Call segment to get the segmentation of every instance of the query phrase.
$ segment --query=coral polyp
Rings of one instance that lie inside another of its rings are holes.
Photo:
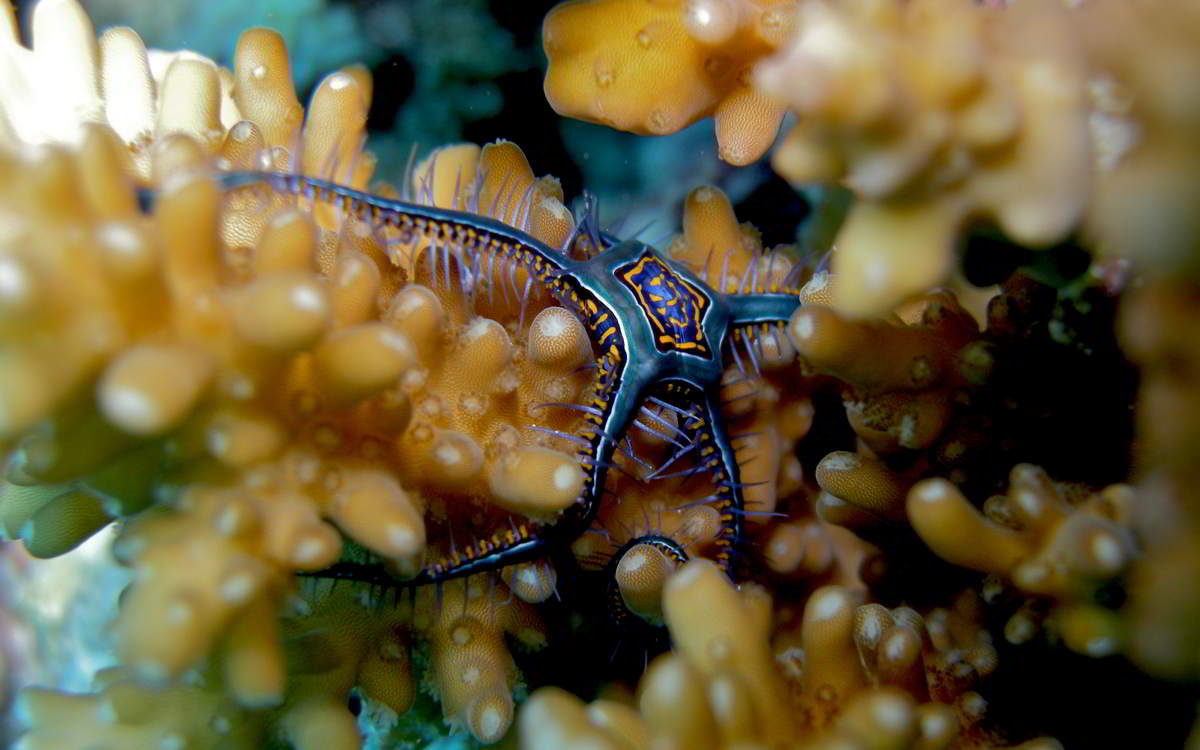
[[[433,63],[404,68],[403,57],[441,44],[383,24],[423,14],[419,28],[478,37],[483,4],[352,4],[376,50],[298,95],[283,35],[266,28],[241,31],[225,66],[193,52],[147,50],[132,28],[94,30],[78,0],[42,0],[31,7],[27,48],[6,5],[0,22],[0,555],[6,584],[0,604],[0,740],[25,748],[290,748],[321,750],[458,744],[537,748],[907,748],[929,750],[1170,745],[1195,732],[1196,481],[1194,217],[1194,95],[1173,71],[1194,69],[1197,2],[1152,0],[572,0],[550,10],[542,29],[548,69],[465,83],[477,70],[512,71],[518,56],[429,77]],[[599,130],[558,127],[533,89],[559,113],[647,136],[715,118],[716,155],[688,135],[615,152],[581,149],[577,159],[635,174],[651,148],[708,175],[671,190],[673,236],[600,223],[611,203],[588,194],[563,146]],[[499,117],[475,122],[464,141],[413,150],[406,164],[378,126],[457,108],[466,86],[512,97]],[[533,43],[517,8],[499,29],[506,51]],[[281,28],[324,7],[317,2],[277,8]]]

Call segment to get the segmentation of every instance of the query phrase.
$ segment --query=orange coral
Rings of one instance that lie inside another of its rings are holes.
[[[667,747],[715,748],[750,743],[779,746],[795,733],[780,677],[775,671],[766,641],[770,606],[766,593],[756,587],[737,592],[713,563],[698,559],[688,563],[666,581],[662,606],[676,645],[676,652],[654,661],[643,679],[638,698],[640,716],[627,707],[603,700],[584,711],[580,700],[551,687],[535,693],[523,708],[518,724],[523,748],[573,747],[596,742],[600,747],[645,746],[651,741]]]
[[[1076,508],[1067,503],[1062,494],[1038,468],[1022,464],[1013,469],[1008,495],[991,497],[984,507],[987,517],[980,514],[960,492],[943,479],[924,480],[908,493],[907,510],[914,529],[936,554],[955,565],[998,574],[1024,592],[1052,598],[1065,605],[1055,616],[1067,644],[1078,651],[1103,656],[1121,647],[1122,636],[1114,615],[1088,602],[1090,589],[1123,573],[1137,554],[1129,529],[1131,490],[1121,486],[1111,486]],[[1033,627],[1023,612],[1010,619],[1005,635],[1012,642],[1023,642],[1032,636]]]
[[[1135,525],[1146,545],[1146,555],[1134,565],[1130,600],[1125,612],[1129,629],[1130,655],[1149,671],[1175,679],[1194,679],[1200,670],[1195,654],[1200,633],[1195,626],[1198,595],[1195,585],[1200,564],[1195,538],[1198,521],[1194,500],[1200,428],[1200,391],[1195,374],[1200,366],[1200,338],[1195,323],[1200,301],[1200,292],[1194,282],[1161,279],[1147,284],[1126,297],[1118,324],[1124,350],[1143,368],[1137,411],[1139,480],[1134,511]]]
[[[927,449],[940,437],[952,418],[950,394],[965,383],[958,361],[959,351],[978,336],[978,327],[971,315],[961,308],[953,294],[940,290],[917,299],[912,306],[902,312],[910,320],[854,321],[821,304],[804,305],[794,312],[787,331],[798,356],[812,371],[833,376],[844,382],[843,398],[850,423],[862,442],[878,453],[893,453],[902,449]],[[825,290],[824,279],[815,279],[810,285]],[[830,463],[825,472],[830,476],[834,468]]]
[[[839,179],[859,196],[835,240],[833,304],[852,315],[877,314],[947,278],[956,234],[967,218],[992,217],[1013,239],[1036,248],[1060,240],[1082,216],[1090,182],[1086,96],[1087,69],[1070,11],[1051,3],[1029,3],[1002,9],[980,8],[974,0],[932,0],[913,3],[811,3],[803,6],[797,33],[785,49],[756,69],[756,85],[787,102],[801,119],[772,158],[777,171],[795,183]]]
[[[641,0],[576,0],[557,6],[546,18],[543,29],[545,50],[550,63],[545,82],[546,97],[558,113],[642,134],[670,134],[704,117],[714,116],[721,159],[740,166],[757,160],[773,142],[784,114],[784,106],[750,86],[750,71],[755,61],[772,51],[791,35],[797,3],[793,0],[695,0],[652,3]]]
[[[1200,195],[1195,166],[1200,158],[1194,135],[1197,127],[1196,90],[1185,83],[1198,73],[1192,41],[1200,31],[1200,5],[1192,0],[1127,3],[1106,0],[1086,3],[1087,18],[1082,30],[1095,73],[1088,89],[1092,107],[1091,123],[1099,164],[1085,227],[1099,252],[1132,260],[1155,273],[1182,272],[1193,277],[1197,268],[1195,249],[1200,230],[1193,207]]]
[[[135,216],[123,216],[134,250],[148,255],[130,283],[103,270],[90,279],[77,275],[97,262],[55,267],[28,253],[10,261],[76,300],[91,282],[143,284],[145,297],[99,296],[90,313],[34,305],[27,339],[9,338],[8,384],[23,367],[54,366],[58,375],[42,384],[43,397],[24,406],[47,411],[10,414],[9,430],[19,435],[27,422],[47,416],[83,382],[96,380],[96,399],[57,413],[48,430],[24,435],[3,499],[4,524],[42,555],[59,554],[116,516],[142,509],[181,463],[192,463],[171,510],[142,516],[121,536],[120,554],[141,576],[125,602],[118,630],[123,654],[142,676],[159,680],[177,676],[219,642],[231,693],[244,706],[276,705],[284,696],[286,678],[275,613],[290,570],[318,570],[339,558],[343,542],[331,523],[403,574],[415,572],[426,555],[425,499],[410,488],[440,493],[433,515],[464,527],[494,493],[499,506],[546,513],[563,506],[546,494],[574,500],[580,472],[573,457],[534,444],[546,441],[489,418],[488,388],[508,381],[493,400],[515,415],[546,399],[546,382],[570,389],[559,397],[570,401],[585,382],[575,372],[584,338],[570,326],[544,324],[522,367],[509,370],[514,351],[507,331],[492,319],[456,323],[469,343],[443,366],[444,327],[464,315],[456,299],[448,316],[437,293],[412,285],[391,293],[385,322],[377,312],[381,274],[375,260],[357,248],[339,248],[334,279],[320,274],[314,227],[299,226],[290,213],[264,227],[262,274],[226,291],[216,237],[217,193],[206,177],[180,177],[162,194],[154,218],[164,239],[160,257]],[[105,339],[115,348],[74,364],[36,359],[37,342],[86,315],[103,320],[104,312],[123,334]],[[19,169],[52,177],[55,190],[69,191],[76,166],[65,154],[51,153],[44,162]],[[459,719],[481,737],[498,738],[510,720],[496,712]],[[165,299],[169,313],[154,328],[131,308]],[[464,421],[445,425],[429,399],[455,404]],[[32,247],[53,249],[59,236],[46,233]],[[450,554],[451,540],[441,540],[430,554]],[[76,257],[96,249],[58,246]],[[149,476],[129,472],[147,463],[156,467]],[[486,401],[479,410],[462,409],[471,398]],[[555,470],[525,473],[529,461]],[[161,262],[162,282],[145,274]],[[94,442],[101,433],[114,436],[107,445]],[[496,529],[480,518],[480,535]]]
[[[437,278],[437,266],[422,237],[393,243],[331,210],[252,190],[223,197],[207,175],[214,160],[228,169],[294,168],[363,187],[374,162],[360,147],[371,82],[359,68],[334,73],[319,85],[306,116],[290,87],[285,51],[273,31],[243,34],[233,74],[199,60],[176,60],[146,114],[155,133],[125,145],[104,125],[86,125],[78,155],[52,148],[26,162],[4,153],[3,215],[23,242],[5,245],[3,262],[13,271],[0,372],[1,432],[16,444],[0,504],[5,529],[41,556],[61,554],[110,521],[165,499],[126,527],[117,548],[121,560],[139,572],[116,627],[121,654],[143,680],[175,680],[211,651],[217,653],[230,696],[254,708],[298,701],[276,621],[293,572],[326,568],[344,552],[343,533],[361,556],[377,555],[399,576],[413,575],[429,559],[457,553],[443,526],[485,537],[509,524],[512,512],[547,518],[575,499],[582,475],[571,450],[545,434],[515,428],[526,421],[568,431],[571,415],[536,414],[535,404],[579,399],[589,377],[577,368],[590,349],[579,323],[538,296],[484,288],[487,309],[508,324],[475,315],[468,299]],[[534,180],[519,148],[503,143],[454,148],[455,159],[432,158],[414,174],[416,198],[481,208],[560,245],[573,225],[555,180]],[[447,720],[492,741],[508,728],[515,671],[509,664],[480,709],[469,691],[446,701]],[[313,738],[306,716],[328,716],[333,733],[356,745],[353,717],[330,710],[356,682],[351,670],[316,704],[280,716],[287,733]],[[160,186],[151,216],[141,214],[129,184],[139,176]],[[74,3],[44,3],[40,14],[67,12],[79,34],[90,31]],[[446,168],[471,170],[454,196],[442,195]],[[226,105],[246,107],[261,119],[222,126]],[[448,669],[457,649],[435,649],[434,669]],[[123,35],[123,50],[140,60],[137,40]],[[218,97],[220,79],[230,75],[237,85]],[[501,636],[488,634],[489,652],[505,648]],[[40,186],[20,197],[16,186],[27,179]],[[516,591],[544,598],[534,585]]]
[[[434,601],[438,595],[429,587],[423,588],[417,598],[413,624],[415,629],[430,639],[434,666],[428,678],[431,688],[441,701],[444,716],[451,727],[465,727],[475,738],[485,743],[495,742],[505,735],[514,717],[513,689],[517,683],[518,672],[504,639],[508,633],[526,648],[539,648],[545,645],[546,635],[544,627],[528,605],[521,601],[509,602],[508,591],[476,579],[458,579],[444,587],[440,603]]]
[[[981,628],[979,600],[968,592],[949,608],[936,608],[923,616],[908,606],[890,609],[878,604],[864,604],[861,591],[831,585],[817,590],[808,600],[799,623],[782,625],[773,645],[777,660],[788,670],[789,680],[803,723],[810,732],[838,731],[855,712],[853,706],[873,694],[900,694],[917,716],[930,716],[927,727],[923,722],[910,722],[904,732],[911,732],[914,723],[930,735],[925,741],[942,748],[957,740],[965,747],[997,739],[981,726],[981,698],[973,689],[996,668],[996,655],[987,632]]]
[[[20,709],[35,729],[22,736],[21,745],[32,750],[85,746],[92,743],[103,742],[133,750],[150,750],[167,746],[215,746],[218,742],[234,750],[250,750],[261,746],[265,734],[260,726],[219,691],[183,685],[162,689],[147,689],[122,668],[111,668],[96,675],[96,694],[79,695],[41,689],[29,690],[22,694]]]
[[[924,617],[910,608],[888,609],[877,604],[862,604],[862,591],[836,586],[820,588],[807,601],[802,620],[791,622],[787,609],[770,618],[770,599],[753,584],[735,590],[711,563],[693,560],[666,580],[664,609],[675,649],[652,663],[641,679],[635,706],[606,696],[587,704],[557,688],[538,689],[521,710],[518,726],[522,748],[725,748],[744,747],[865,748],[884,747],[907,748],[995,747],[999,737],[985,725],[986,701],[971,688],[996,668],[996,653],[980,623],[979,599],[965,594],[950,608],[937,608]],[[1055,748],[1059,743],[1044,737],[1018,746],[1024,748]]]
[[[0,431],[10,457],[0,495],[0,523],[38,556],[59,555],[114,518],[127,518],[115,553],[137,573],[115,629],[127,668],[101,676],[93,697],[27,692],[31,747],[100,741],[159,747],[188,742],[255,746],[268,724],[298,748],[355,748],[361,739],[345,696],[352,690],[397,713],[417,699],[412,646],[428,642],[430,661],[422,686],[440,697],[445,723],[490,743],[508,732],[521,679],[504,637],[536,649],[549,637],[529,604],[552,597],[563,572],[544,560],[427,590],[387,610],[364,588],[296,592],[291,577],[345,557],[405,578],[426,564],[496,531],[527,535],[575,499],[582,477],[566,435],[578,431],[575,412],[540,407],[585,398],[590,345],[577,317],[551,304],[524,270],[508,266],[467,294],[452,279],[458,263],[426,238],[401,238],[309,200],[246,188],[220,194],[211,168],[294,170],[365,188],[375,161],[361,146],[373,82],[362,68],[340,70],[324,80],[305,113],[291,88],[283,44],[265,29],[243,34],[232,71],[180,54],[156,80],[133,32],[111,30],[97,44],[77,4],[56,0],[39,4],[32,52],[6,36],[5,86],[45,86],[38,61],[65,51],[59,102],[31,93],[27,112],[0,95],[0,142],[73,144],[79,149],[0,154],[0,219],[11,232],[0,249]],[[649,407],[606,481],[616,498],[572,549],[585,569],[608,565],[609,604],[670,631],[676,651],[651,663],[635,707],[610,696],[589,704],[550,688],[536,693],[518,724],[529,747],[975,747],[1003,741],[982,694],[998,660],[971,572],[890,591],[887,566],[926,562],[911,543],[918,538],[946,563],[979,571],[987,606],[1001,608],[998,580],[1028,594],[1004,635],[1023,642],[1048,601],[1057,631],[1074,649],[1102,655],[1126,634],[1095,595],[1134,558],[1126,489],[1114,486],[1085,501],[1027,465],[1015,469],[1011,489],[976,508],[965,498],[996,484],[971,453],[1011,466],[1008,421],[1041,427],[1005,388],[1005,338],[1072,337],[1044,297],[1031,323],[1016,283],[993,303],[985,333],[950,293],[925,289],[943,274],[949,238],[971,216],[990,216],[1026,243],[1059,236],[1080,217],[1083,60],[1058,8],[976,9],[964,2],[644,3],[596,0],[565,5],[547,21],[548,91],[558,104],[632,129],[663,130],[715,113],[723,158],[737,164],[757,157],[772,139],[784,106],[750,87],[748,67],[790,38],[789,51],[760,74],[807,117],[777,158],[789,175],[842,178],[861,194],[831,273],[808,278],[790,248],[766,249],[717,188],[694,189],[669,254],[726,293],[797,284],[804,306],[789,325],[737,336],[722,391],[747,501],[739,572],[771,581],[776,607],[755,583],[735,589],[710,562],[683,560],[710,553],[723,519],[703,499],[715,489],[706,478],[685,489],[656,475],[672,460],[681,414]],[[1138,505],[1184,515],[1192,423],[1163,417],[1189,405],[1188,289],[1156,287],[1129,307],[1127,350],[1144,363],[1143,465],[1169,471],[1139,487]],[[394,195],[498,218],[560,248],[574,227],[556,180],[535,177],[519,147],[506,142],[439,148]],[[1171,585],[1196,565],[1179,531],[1165,554],[1138,565],[1129,613],[1132,655],[1164,674],[1194,674],[1190,602],[1174,607]],[[1110,204],[1187,147],[1178,143],[1116,169],[1099,191]],[[154,209],[140,212],[131,183],[156,185]],[[1155,143],[1177,123],[1153,100]],[[910,277],[892,250],[922,246]],[[807,476],[800,461],[818,447],[825,456]],[[1111,60],[1123,86],[1141,75]],[[647,533],[671,538],[682,551],[642,540]],[[893,311],[883,319],[853,319],[847,312]],[[802,86],[770,79],[807,70]],[[845,529],[879,542],[878,555]]]

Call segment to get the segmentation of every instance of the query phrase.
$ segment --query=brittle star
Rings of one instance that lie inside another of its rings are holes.
[[[777,284],[768,279],[759,290],[757,259],[751,263],[735,294],[718,291],[729,286],[726,272],[715,286],[635,238],[622,241],[598,231],[585,219],[560,251],[520,230],[496,220],[470,213],[382,197],[309,176],[267,172],[228,172],[217,177],[225,191],[262,184],[277,192],[333,206],[345,215],[369,224],[407,246],[426,241],[435,275],[439,260],[450,283],[450,257],[455,258],[463,293],[474,293],[486,275],[490,285],[496,263],[515,291],[514,269],[524,267],[530,283],[538,283],[581,320],[598,355],[591,404],[573,406],[584,413],[585,433],[573,437],[585,477],[578,499],[554,520],[538,528],[522,523],[473,543],[423,567],[415,577],[397,581],[371,565],[344,561],[310,575],[365,582],[394,588],[428,585],[539,559],[566,548],[593,524],[614,454],[641,413],[687,440],[700,468],[711,472],[715,491],[711,504],[719,513],[720,530],[714,541],[716,562],[732,575],[734,546],[743,534],[745,498],[731,437],[722,419],[720,393],[726,352],[744,367],[735,349],[735,331],[744,331],[749,358],[758,366],[752,343],[758,334],[787,322],[801,301],[796,290],[788,285],[793,273]],[[679,427],[669,425],[644,407],[647,401],[677,414]],[[582,260],[570,256],[577,241],[598,251]]]

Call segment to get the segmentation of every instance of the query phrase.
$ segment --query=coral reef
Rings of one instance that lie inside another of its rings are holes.
[[[910,522],[923,541],[944,560],[960,566],[996,575],[1025,593],[1049,598],[1063,604],[1052,614],[1067,646],[1100,657],[1120,648],[1121,631],[1115,613],[1090,604],[1090,595],[1100,584],[1124,574],[1137,553],[1129,529],[1132,491],[1126,486],[1111,486],[1073,508],[1043,472],[1027,464],[1014,467],[1008,495],[990,497],[984,506],[985,518],[954,486],[944,479],[930,479],[917,484],[908,493],[906,508]],[[1034,628],[1028,611],[1023,609],[1006,624],[1005,637],[1015,643],[1028,641]]]
[[[749,85],[752,63],[774,50],[793,33],[797,2],[784,0],[755,3],[732,0],[650,3],[633,0],[581,0],[558,5],[544,23],[544,45],[550,64],[545,86],[547,97],[557,112],[644,134],[672,133],[704,117],[714,117],[721,159],[743,166],[760,158],[774,140],[784,114],[783,105]]]
[[[263,732],[219,692],[181,685],[149,690],[118,667],[96,674],[96,694],[70,695],[47,690],[30,690],[22,695],[20,711],[36,728],[22,737],[21,744],[29,748],[83,747],[95,742],[98,736],[111,747],[156,748],[167,746],[215,746],[223,741],[227,747],[239,749],[261,747]]]
[[[1198,62],[1189,43],[1200,24],[1200,5],[1192,1],[1131,4],[1107,0],[1085,8],[1092,19],[1083,29],[1096,72],[1089,86],[1094,146],[1103,167],[1096,178],[1085,228],[1099,252],[1135,260],[1141,267],[1195,275],[1197,227],[1192,210],[1198,189],[1192,170],[1180,166],[1196,163],[1195,116],[1196,91],[1183,83]]]
[[[999,747],[980,725],[987,702],[969,688],[995,668],[996,656],[987,636],[971,618],[978,610],[970,599],[950,609],[935,609],[926,618],[909,608],[889,610],[877,604],[862,604],[861,592],[836,586],[819,588],[809,599],[800,622],[776,624],[774,641],[768,641],[772,623],[770,597],[760,588],[746,585],[737,591],[709,562],[693,560],[670,578],[664,592],[664,610],[675,648],[649,666],[639,686],[636,706],[605,697],[587,704],[557,688],[544,688],[531,695],[518,722],[524,748],[641,747],[700,748],[767,747],[912,748]],[[1018,745],[1026,749],[1062,747],[1054,741],[1042,737]],[[795,738],[806,735],[812,739],[798,744]]]
[[[798,187],[821,181],[842,183],[857,197],[835,239],[833,290],[834,307],[853,315],[877,315],[951,277],[958,239],[975,224],[986,221],[1028,248],[1047,248],[1081,230],[1090,234],[1097,249],[1154,264],[1189,265],[1196,232],[1186,208],[1196,188],[1176,165],[1195,162],[1191,107],[1195,92],[1177,89],[1194,57],[1185,48],[1198,19],[1196,3],[1056,2],[982,3],[975,0],[754,2],[743,0],[650,3],[594,0],[560,5],[546,22],[547,94],[559,112],[640,133],[668,133],[713,114],[722,158],[740,164],[757,159],[770,145],[785,109],[797,122],[771,157],[776,170]],[[615,38],[590,33],[605,18]]]
[[[400,2],[392,1],[355,4],[317,0],[195,4],[184,0],[167,0],[150,4],[125,0],[88,0],[86,8],[97,27],[128,26],[136,28],[149,47],[166,50],[186,48],[232,68],[230,40],[251,26],[269,26],[280,34],[291,52],[296,91],[309,92],[326,72],[354,62],[365,65],[385,77],[380,85],[396,90],[381,91],[383,102],[377,113],[379,131],[372,136],[372,147],[392,180],[400,177],[411,143],[434,144],[462,138],[462,125],[496,115],[505,101],[493,79],[531,65],[531,55],[516,46],[510,34],[497,26],[483,0]]]
[[[1071,12],[1057,3],[1026,3],[1003,9],[981,9],[973,1],[934,1],[902,4],[805,4],[799,31],[779,56],[763,63],[755,73],[761,89],[787,101],[799,120],[772,158],[777,170],[794,183],[837,179],[858,197],[837,237],[834,265],[834,303],[850,314],[877,314],[947,278],[952,263],[955,236],[967,218],[989,218],[1018,243],[1039,248],[1061,239],[1080,220],[1088,193],[1090,168],[1086,98],[1087,68],[1073,34]]]
[[[31,13],[32,48],[21,46],[13,13],[0,13],[0,507],[5,581],[32,591],[43,559],[109,553],[131,578],[99,640],[112,640],[112,662],[78,664],[79,680],[36,669],[39,648],[19,647],[47,615],[0,596],[0,705],[9,705],[24,748],[352,748],[420,745],[442,735],[521,748],[1056,748],[1181,741],[1195,717],[1198,437],[1194,91],[1179,82],[1193,69],[1200,6],[1192,0],[1017,0],[571,0],[545,19],[546,95],[560,113],[644,134],[665,134],[712,115],[721,159],[742,166],[764,156],[789,112],[796,117],[770,163],[798,188],[854,200],[817,206],[815,226],[773,248],[716,185],[688,186],[678,232],[655,262],[724,294],[786,294],[790,320],[731,330],[707,386],[708,419],[648,391],[625,436],[594,431],[612,373],[597,313],[553,304],[551,275],[498,252],[499,272],[467,269],[450,233],[385,223],[318,180],[522,230],[570,260],[591,257],[613,240],[512,142],[445,144],[402,171],[387,145],[383,183],[365,141],[377,80],[360,64],[327,74],[302,106],[283,34],[259,27],[241,32],[228,69],[196,53],[150,51],[129,27],[96,33],[77,0],[40,0]],[[482,23],[482,2],[460,7],[461,32],[500,50],[480,69],[464,64],[435,18],[409,19],[425,60],[413,96],[444,99],[400,115],[412,129],[463,119],[468,80],[520,64],[505,32]],[[601,499],[594,516],[538,559],[420,587],[411,584],[553,529],[589,485]],[[591,434],[612,442],[612,459],[578,448]],[[670,285],[649,277],[634,292],[648,299]],[[811,239],[833,230],[830,257]],[[81,581],[60,596],[82,601]]]
[[[5,437],[15,441],[3,497],[4,529],[38,557],[61,555],[116,518],[140,514],[123,529],[115,554],[137,575],[115,627],[120,653],[141,680],[175,680],[213,651],[226,689],[239,706],[256,708],[301,700],[289,680],[276,613],[291,587],[291,572],[325,568],[343,553],[342,531],[362,556],[386,557],[400,574],[425,558],[455,554],[452,534],[486,533],[562,507],[563,480],[580,473],[573,457],[551,448],[544,434],[518,430],[536,403],[574,400],[591,377],[577,370],[587,343],[574,319],[541,303],[488,289],[488,311],[510,325],[472,314],[461,296],[438,284],[424,239],[387,243],[331,211],[301,212],[276,196],[222,196],[206,174],[212,159],[232,168],[256,167],[263,158],[362,187],[374,162],[360,151],[370,80],[360,68],[332,74],[320,85],[305,115],[290,86],[286,54],[277,34],[259,29],[242,35],[233,72],[191,59],[176,60],[157,84],[134,35],[116,29],[123,46],[99,63],[83,51],[79,80],[128,64],[146,90],[136,103],[115,87],[86,91],[112,125],[131,117],[140,124],[121,141],[105,125],[80,123],[77,131],[13,133],[32,141],[79,138],[78,153],[50,147],[33,159],[5,154],[5,213],[16,239],[4,252],[12,281],[4,344]],[[443,151],[414,174],[417,199],[457,205],[463,197],[557,245],[572,228],[555,182],[534,180],[519,148],[505,143]],[[434,686],[452,723],[494,741],[511,722],[514,669],[495,628],[516,627],[519,605],[473,628],[481,650],[467,663],[437,623],[413,626],[433,641]],[[312,709],[329,727],[315,729],[286,711],[279,720],[298,745],[329,732],[357,745],[353,716],[342,712]],[[87,21],[71,3],[46,3],[37,13],[59,13],[84,34]],[[151,216],[139,213],[134,180],[160,185]],[[339,703],[356,681],[353,668],[330,689]],[[566,429],[568,418],[537,417],[546,429]],[[483,600],[507,600],[507,588],[497,583]],[[357,674],[368,695],[380,679]],[[226,128],[216,116],[221,107],[237,122]],[[463,687],[453,685],[464,670],[476,675]],[[71,218],[44,213],[74,205]],[[25,71],[35,80],[41,72],[34,59]],[[27,180],[42,188],[16,195]]]
[[[9,409],[8,433],[19,437],[4,492],[4,527],[38,557],[62,554],[111,520],[159,503],[125,526],[115,553],[136,571],[137,581],[124,600],[116,631],[121,652],[143,680],[175,679],[216,648],[228,691],[244,707],[276,706],[285,696],[285,661],[275,616],[293,571],[323,568],[342,554],[342,538],[329,521],[369,552],[391,559],[399,572],[426,554],[425,488],[441,492],[429,509],[433,524],[483,525],[487,507],[469,499],[489,484],[513,504],[545,504],[547,484],[538,473],[512,475],[511,463],[562,464],[579,473],[572,458],[537,445],[514,428],[471,418],[488,412],[488,392],[513,355],[507,331],[494,321],[457,324],[474,348],[457,354],[459,372],[477,378],[457,387],[445,377],[430,394],[422,370],[441,368],[443,337],[456,341],[438,294],[420,285],[386,290],[387,310],[378,311],[380,268],[358,245],[345,246],[333,232],[328,276],[322,275],[318,226],[293,211],[263,222],[257,213],[230,213],[268,226],[247,261],[243,282],[224,290],[215,282],[234,268],[216,269],[218,194],[208,178],[177,173],[175,187],[164,191],[149,226],[128,214],[108,215],[74,191],[82,162],[52,150],[41,160],[9,172],[17,181],[39,173],[60,193],[46,202],[81,205],[80,225],[60,224],[62,231],[111,237],[130,274],[97,265],[100,243],[78,246],[46,233],[10,261],[29,283],[47,290],[18,314],[28,336],[7,338],[9,394],[42,413]],[[570,376],[576,364],[561,335],[534,339],[526,383],[540,402],[546,381]],[[77,363],[45,358],[38,344],[106,320],[111,332],[81,346]],[[512,717],[509,706],[456,720],[492,739]],[[464,413],[470,432],[445,429],[427,402],[452,396],[446,417]],[[512,681],[512,668],[492,656],[471,669]],[[110,133],[94,129],[83,150],[116,153]],[[324,712],[350,743],[358,744],[352,716]],[[518,369],[495,397],[504,408],[524,386]],[[178,139],[160,150],[187,164],[196,147]],[[52,299],[75,299],[91,293],[104,308],[54,307]],[[355,680],[351,670],[334,700],[342,701]],[[142,305],[166,305],[168,316],[150,316]],[[465,713],[474,707],[470,690],[456,699]],[[101,162],[92,176],[119,181]],[[387,393],[404,376],[408,389]],[[507,598],[502,583],[490,595]],[[23,430],[34,419],[45,429]],[[513,618],[517,607],[497,608]],[[485,406],[463,409],[472,398]]]

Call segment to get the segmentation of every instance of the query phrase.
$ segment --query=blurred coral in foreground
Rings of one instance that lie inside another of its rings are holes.
[[[1195,261],[1190,212],[1151,196],[1187,199],[1194,160],[1190,93],[1168,85],[1172,59],[1190,62],[1196,3],[741,0],[576,0],[547,18],[548,96],[563,112],[655,134],[713,114],[723,158],[745,164],[767,151],[787,109],[799,116],[773,163],[791,181],[839,180],[857,193],[829,268],[810,265],[791,244],[771,248],[715,186],[692,188],[666,256],[726,290],[796,279],[802,304],[785,328],[734,339],[721,391],[747,501],[735,584],[705,557],[723,523],[708,485],[670,445],[683,417],[652,408],[616,458],[596,524],[553,558],[408,592],[302,578],[340,560],[377,566],[381,582],[401,580],[496,533],[529,534],[575,499],[581,472],[571,443],[592,395],[591,346],[582,323],[513,265],[471,300],[451,280],[459,269],[427,239],[360,222],[337,207],[250,186],[224,192],[213,176],[227,170],[295,171],[367,190],[377,163],[363,143],[374,81],[355,65],[324,77],[306,108],[298,102],[282,37],[263,28],[241,34],[230,71],[192,53],[149,53],[132,29],[112,28],[98,39],[74,0],[42,0],[33,11],[33,50],[20,47],[9,15],[0,48],[0,436],[5,455],[0,527],[36,558],[61,556],[116,520],[112,555],[133,574],[111,630],[120,664],[99,671],[89,693],[30,687],[12,699],[25,731],[20,748],[259,747],[272,743],[323,750],[425,743],[445,727],[478,743],[537,748],[1057,748],[1160,732],[1181,737],[1195,696],[1134,671],[1196,681],[1196,471],[1197,287],[1177,274]],[[536,176],[518,145],[503,141],[436,148],[397,185],[371,185],[373,192],[493,217],[559,248],[578,237],[558,180]],[[1033,261],[1003,261],[985,306],[944,287],[961,231],[986,216]],[[1060,257],[1050,245],[1077,231],[1106,257],[1051,285],[1040,271]],[[0,599],[0,656],[10,657],[20,636]],[[1167,224],[1162,243],[1118,221],[1128,204],[1139,226]],[[656,536],[676,544],[682,555],[636,540]]]
[[[775,169],[795,185],[837,180],[858,197],[835,240],[833,301],[836,308],[854,315],[876,315],[950,277],[962,231],[980,221],[993,223],[1020,245],[1048,247],[1079,231],[1088,233],[1099,249],[1154,266],[1188,264],[1198,236],[1189,208],[1196,191],[1185,163],[1195,165],[1191,44],[1200,14],[1197,2],[1035,1],[984,4],[973,0],[920,0],[916,2],[700,0],[648,4],[614,0],[577,0],[557,7],[546,23],[547,93],[559,112],[638,132],[663,134],[713,114],[723,158],[739,165],[759,158],[774,138],[784,106],[797,121],[771,157]],[[600,19],[623,23],[615,39],[591,33]],[[639,52],[631,40],[654,39],[660,33],[673,55],[647,42]],[[740,71],[735,95],[723,82]]]
[[[546,19],[543,31],[546,52],[551,64],[545,86],[548,98],[558,113],[583,118],[643,134],[664,134],[676,131],[703,117],[714,116],[721,159],[742,166],[758,159],[772,143],[784,113],[782,105],[750,87],[751,65],[786,40],[794,27],[796,7],[794,0],[772,0],[750,10],[748,4],[729,0],[689,3],[648,3],[637,0],[578,0],[557,6]]]

